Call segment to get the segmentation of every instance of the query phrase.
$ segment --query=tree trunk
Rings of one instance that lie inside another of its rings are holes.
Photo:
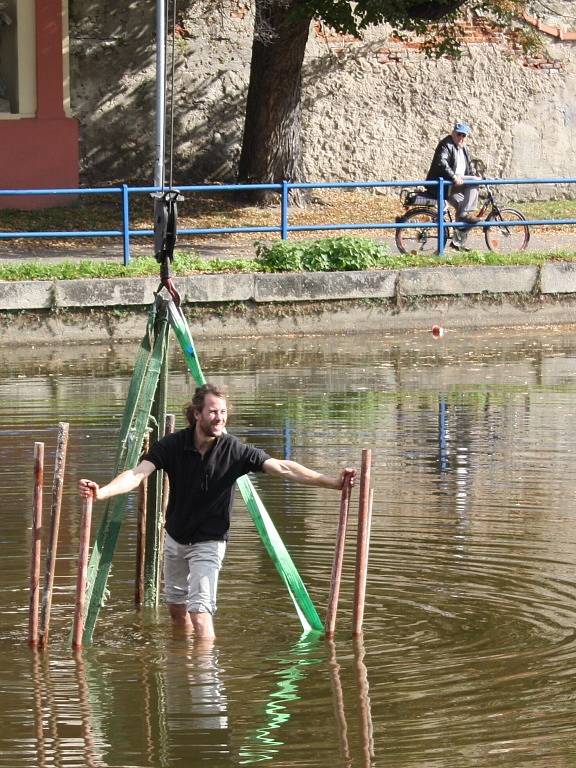
[[[298,0],[257,0],[255,26],[242,149],[239,164],[238,180],[242,183],[276,183],[286,180],[293,181],[302,180],[301,111],[301,81],[303,60],[310,27],[310,18],[294,18],[293,13]],[[262,193],[256,196],[261,201],[272,198],[270,194]]]

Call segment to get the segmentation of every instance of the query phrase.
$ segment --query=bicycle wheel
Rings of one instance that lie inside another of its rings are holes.
[[[527,246],[530,238],[530,232],[528,224],[509,226],[503,224],[500,226],[495,225],[485,228],[485,239],[487,247],[490,251],[502,253],[510,253],[524,250]],[[515,209],[505,208],[498,211],[494,211],[487,217],[487,221],[525,221],[524,215]]]
[[[397,228],[395,238],[397,247],[400,252],[405,254],[434,253],[437,251],[437,229],[434,227],[423,227],[413,226],[405,228]],[[415,225],[419,222],[425,224],[436,223],[437,219],[436,210],[428,208],[415,208],[408,211],[399,221],[399,223],[410,223]]]

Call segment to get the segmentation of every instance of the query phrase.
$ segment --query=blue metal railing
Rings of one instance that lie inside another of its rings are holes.
[[[374,230],[397,229],[406,227],[431,228],[437,230],[437,249],[439,256],[444,253],[447,227],[453,228],[466,227],[461,223],[444,221],[443,217],[438,217],[438,221],[426,223],[379,222],[359,223],[290,225],[289,220],[289,202],[291,190],[366,188],[373,189],[382,188],[427,187],[436,189],[437,210],[444,211],[448,183],[441,179],[437,181],[410,180],[369,182],[287,182],[264,184],[209,184],[176,186],[180,191],[193,193],[254,191],[259,190],[278,192],[280,224],[269,226],[211,227],[205,228],[179,228],[179,235],[204,235],[250,233],[266,233],[279,234],[282,239],[288,239],[290,232],[307,232],[349,230]],[[22,238],[88,238],[117,237],[122,240],[124,265],[129,264],[131,239],[135,237],[148,237],[154,234],[153,229],[132,229],[130,225],[130,196],[136,194],[152,194],[163,190],[153,186],[132,186],[124,184],[117,187],[104,187],[63,189],[0,189],[0,197],[51,196],[118,195],[121,202],[121,220],[119,229],[99,230],[29,231],[0,231],[0,240]],[[482,182],[492,186],[497,185],[576,184],[576,178],[533,178],[529,179],[487,179]],[[504,222],[507,226],[576,224],[575,219],[544,219]],[[482,227],[501,225],[502,222],[482,222]],[[465,184],[474,184],[478,182],[469,181]]]

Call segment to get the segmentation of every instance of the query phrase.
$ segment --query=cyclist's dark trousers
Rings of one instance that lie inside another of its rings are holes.
[[[478,201],[478,187],[471,185],[466,185],[459,187],[451,187],[448,199],[449,203],[456,208],[457,215],[457,219],[460,219],[471,212],[476,210]]]

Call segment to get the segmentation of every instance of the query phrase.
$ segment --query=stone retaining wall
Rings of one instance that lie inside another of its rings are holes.
[[[454,267],[359,272],[217,275],[201,275],[174,279],[186,312],[203,336],[283,335],[292,333],[323,334],[377,330],[400,330],[446,320],[459,327],[563,324],[576,322],[576,264],[549,263],[542,266]],[[108,339],[122,341],[139,338],[143,331],[143,317],[153,301],[158,279],[141,279],[0,282],[0,344],[74,342]]]
[[[542,53],[527,58],[481,21],[464,30],[469,42],[461,59],[428,60],[417,41],[400,41],[387,26],[369,29],[362,40],[335,35],[321,24],[312,24],[303,77],[303,132],[305,175],[310,180],[374,180],[423,178],[437,140],[447,132],[455,118],[467,118],[475,127],[469,141],[472,153],[486,161],[489,175],[501,177],[576,177],[576,41],[545,33]],[[152,178],[154,117],[154,0],[120,4],[112,0],[71,0],[72,105],[81,125],[81,151],[84,182]],[[218,4],[204,0],[182,4],[177,42],[175,126],[176,147],[175,180],[181,184],[207,180],[234,180],[239,155],[249,71],[253,20],[248,2],[235,0]],[[563,192],[547,186],[540,189],[521,188],[520,196],[555,196]],[[548,17],[546,29],[558,29]]]

